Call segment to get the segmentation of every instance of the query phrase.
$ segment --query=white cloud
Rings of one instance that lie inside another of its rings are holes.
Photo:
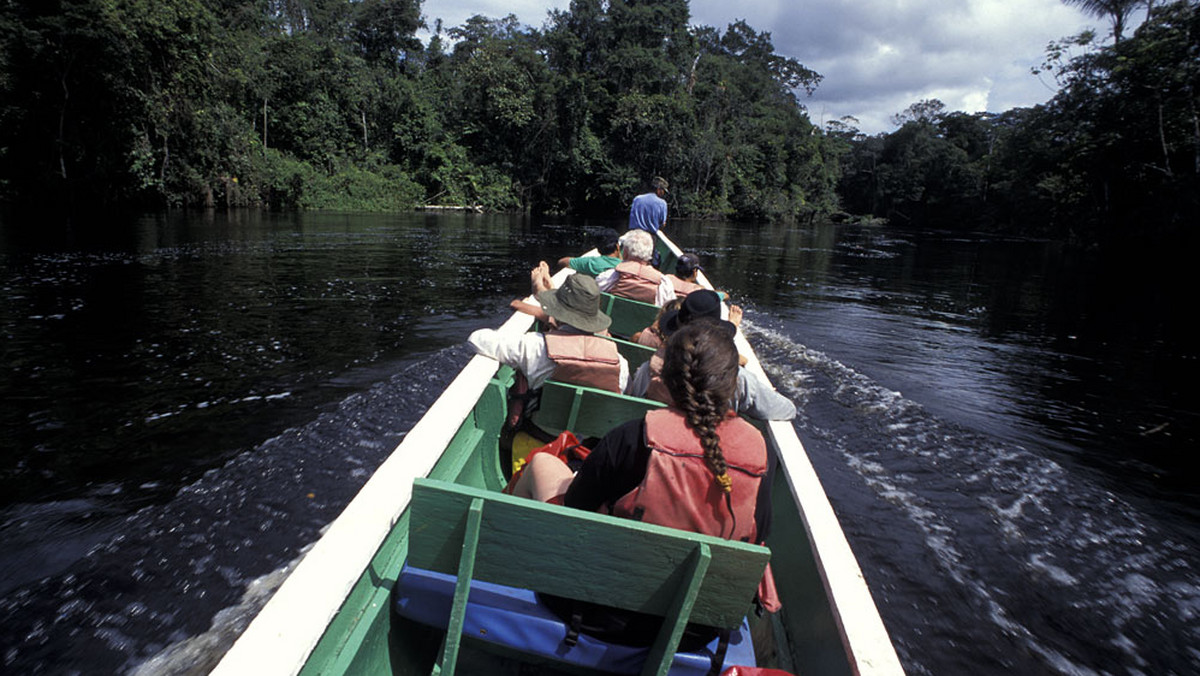
[[[1053,40],[1075,34],[1088,27],[1104,25],[1057,0],[809,0],[802,3],[785,0],[692,0],[692,22],[722,29],[740,18],[756,30],[771,33],[776,52],[794,58],[825,77],[813,97],[803,100],[815,122],[821,123],[848,115],[858,118],[859,128],[870,134],[893,129],[889,118],[920,99],[939,98],[952,110],[996,112],[1046,101],[1054,92],[1029,71],[1041,61],[1045,46]],[[446,27],[458,25],[475,13],[497,18],[514,13],[522,23],[541,27],[550,8],[567,9],[570,0],[426,0],[422,10],[431,25],[440,16]]]
[[[1045,46],[1052,40],[1074,34],[1095,23],[1058,0],[861,0],[848,4],[835,0],[812,0],[794,5],[764,0],[742,0],[735,14],[759,30],[770,31],[777,52],[795,58],[826,77],[816,93],[805,102],[814,120],[819,123],[849,115],[859,119],[859,128],[869,133],[892,130],[890,117],[917,101],[937,97],[953,110],[994,112],[1044,102],[1054,93],[1029,72],[1041,59]],[[700,0],[692,3],[694,21],[721,27],[736,17],[723,1]]]

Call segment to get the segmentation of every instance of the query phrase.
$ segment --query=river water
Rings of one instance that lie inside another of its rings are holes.
[[[7,673],[207,673],[287,567],[337,514],[470,356],[462,343],[470,329],[501,323],[509,300],[527,293],[528,266],[586,248],[590,228],[613,223],[468,215],[274,215],[246,212],[48,223],[10,217],[0,224],[0,399],[0,671]],[[1197,444],[1197,340],[1182,309],[1195,306],[1185,256],[1150,267],[1050,243],[859,225],[736,225],[675,221],[668,229],[679,244],[702,255],[709,276],[746,309],[745,330],[777,387],[800,405],[796,429],[810,454],[909,673],[1200,674],[1200,490],[1189,474]]]

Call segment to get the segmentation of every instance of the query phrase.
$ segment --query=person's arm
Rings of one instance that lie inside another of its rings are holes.
[[[588,456],[566,492],[563,504],[569,507],[592,511],[596,511],[606,504],[610,505],[637,486],[644,478],[649,459],[649,450],[644,443],[644,420],[639,418],[617,426],[604,436]]]
[[[624,392],[628,386],[630,373],[629,370],[629,364],[626,358],[618,354],[619,364],[619,385],[621,392]]]
[[[770,385],[743,368],[739,368],[738,375],[736,403],[738,412],[761,420],[790,420],[795,417],[796,411],[794,403],[770,387]]]
[[[615,268],[610,269],[605,271],[596,276],[597,285],[602,292],[607,292],[614,284],[619,274]]]
[[[503,334],[494,329],[481,329],[470,334],[467,341],[477,354],[489,357],[521,371],[525,375],[530,387],[534,389],[541,386],[554,370],[555,364],[548,356],[544,336],[539,333],[526,333],[517,335]]]
[[[650,377],[649,360],[641,364],[635,372],[627,387],[625,389],[625,394],[637,397],[644,397],[650,381]]]
[[[572,257],[563,257],[558,260],[557,265],[560,269],[563,268],[571,267]]]
[[[676,294],[674,286],[670,279],[667,275],[663,275],[656,291],[655,304],[660,308],[676,298]]]
[[[547,327],[550,323],[550,316],[538,305],[531,304],[521,300],[514,300],[510,302],[510,308],[515,311],[530,315]]]

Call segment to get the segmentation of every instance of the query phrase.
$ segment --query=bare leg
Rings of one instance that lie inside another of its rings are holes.
[[[532,457],[514,488],[513,495],[534,499],[545,502],[551,498],[565,493],[574,476],[569,467],[555,456],[548,453],[540,453]]]

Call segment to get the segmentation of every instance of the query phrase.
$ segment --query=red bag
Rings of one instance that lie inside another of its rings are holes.
[[[571,431],[563,431],[557,438],[545,445],[534,449],[527,455],[525,465],[519,470],[514,473],[502,493],[512,494],[514,487],[528,465],[528,461],[535,455],[541,453],[552,453],[565,464],[571,465],[573,461],[583,461],[590,453],[590,449],[582,445]]]

